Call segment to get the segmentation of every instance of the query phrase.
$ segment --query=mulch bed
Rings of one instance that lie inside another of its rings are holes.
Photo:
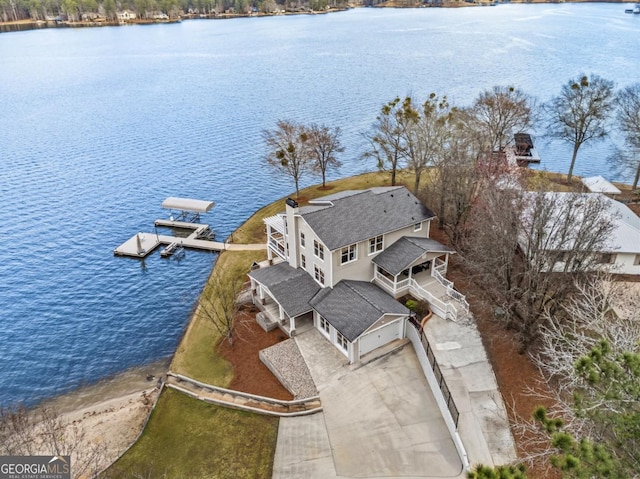
[[[236,318],[236,326],[233,337],[233,345],[223,339],[218,346],[218,352],[233,365],[234,376],[229,388],[235,390],[282,400],[293,400],[292,395],[260,360],[258,355],[259,351],[286,339],[286,335],[277,328],[268,333],[263,330],[254,319],[258,309],[252,305],[242,307]]]

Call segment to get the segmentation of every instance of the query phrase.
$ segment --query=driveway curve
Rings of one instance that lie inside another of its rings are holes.
[[[440,478],[463,477],[462,464],[421,369],[411,344],[363,365],[349,365],[347,359],[321,336],[317,330],[312,329],[296,337],[296,341],[318,389],[323,407],[323,413],[305,417],[281,419],[273,473],[273,479],[304,478],[308,479],[393,477],[402,478]]]

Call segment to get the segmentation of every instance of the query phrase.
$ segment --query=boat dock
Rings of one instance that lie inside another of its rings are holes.
[[[165,244],[165,248],[161,252],[161,257],[167,257],[184,253],[184,248],[190,248],[205,251],[218,252],[226,250],[240,251],[245,250],[257,250],[266,249],[266,244],[233,244],[213,241],[214,233],[207,224],[198,223],[201,213],[207,212],[214,206],[213,202],[172,197],[167,199],[162,203],[163,207],[172,210],[176,209],[180,211],[176,217],[172,212],[169,220],[157,219],[154,223],[155,227],[164,227],[193,230],[187,237],[181,237],[160,234],[156,231],[152,233],[138,233],[113,250],[114,255],[138,258],[145,258],[160,246]]]
[[[185,238],[181,238],[170,235],[165,235],[154,233],[138,233],[121,245],[114,249],[114,255],[119,256],[126,256],[140,258],[144,258],[161,245],[166,245],[166,248],[160,254],[165,257],[168,256],[179,246],[207,251],[218,252],[229,248],[223,243],[197,238],[198,230],[194,228],[194,232]],[[200,227],[209,225],[192,225]]]
[[[225,249],[224,243],[211,241],[214,235],[208,225],[199,223],[201,213],[208,213],[214,206],[214,202],[184,198],[169,197],[162,202],[162,207],[171,211],[169,220],[157,219],[154,224],[156,228],[155,233],[138,233],[114,250],[114,255],[144,258],[161,245],[168,245],[161,251],[161,256],[166,257],[179,253],[184,254],[185,247],[209,251],[221,251]],[[157,226],[193,230],[188,236],[184,238],[168,235],[160,235],[157,231]]]

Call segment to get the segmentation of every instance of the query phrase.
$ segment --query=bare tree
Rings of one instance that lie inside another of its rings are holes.
[[[264,130],[263,137],[268,150],[266,160],[269,164],[275,167],[285,174],[291,177],[295,181],[296,195],[299,198],[299,181],[302,175],[309,167],[310,158],[308,144],[308,134],[303,126],[295,122],[284,120],[278,120],[275,130]]]
[[[407,166],[413,170],[415,174],[414,192],[418,193],[422,175],[427,167],[435,165],[444,154],[447,145],[451,139],[453,130],[452,121],[452,110],[445,96],[441,100],[435,93],[431,93],[428,99],[420,106],[414,107],[410,97],[405,98],[402,104],[400,123],[403,131],[405,147],[403,153]]]
[[[640,83],[636,83],[618,92],[616,99],[618,124],[625,137],[625,141],[631,150],[630,154],[624,156],[626,165],[634,172],[633,189],[637,189],[640,178]]]
[[[362,155],[364,159],[371,158],[376,160],[379,171],[391,170],[391,186],[395,185],[397,169],[400,167],[400,163],[403,158],[405,147],[406,149],[403,123],[404,120],[399,96],[382,107],[381,111],[372,127],[370,132],[365,134],[365,138],[370,142],[370,149]]]
[[[570,168],[568,174],[568,181],[571,182],[574,167],[578,152],[582,145],[589,142],[601,140],[608,135],[606,124],[609,116],[612,112],[614,107],[614,83],[594,74],[589,77],[583,74],[563,85],[560,94],[549,101],[544,107],[548,117],[547,132],[549,136],[565,141],[573,145],[573,150]]]
[[[345,150],[340,141],[340,136],[341,132],[339,127],[331,128],[324,125],[311,124],[307,129],[309,154],[312,161],[312,170],[322,175],[322,186],[326,187],[326,172],[329,167],[338,168],[341,166],[341,162],[337,159],[335,155]]]
[[[233,344],[233,335],[235,328],[235,319],[239,309],[238,296],[242,288],[242,281],[241,277],[231,277],[231,275],[224,275],[218,267],[214,269],[198,302],[198,311],[206,317],[217,332],[231,344]]]
[[[572,279],[595,271],[599,260],[598,252],[603,250],[613,226],[611,218],[606,214],[605,200],[599,195],[558,194],[541,192],[502,191],[488,187],[482,189],[475,207],[466,257],[469,265],[478,273],[480,279],[504,310],[508,327],[515,329],[519,335],[522,353],[539,340],[541,328],[549,314],[554,316],[573,290]]]
[[[31,411],[23,407],[18,407],[11,409],[0,409],[0,455],[42,455],[71,456],[72,474],[73,478],[92,477],[99,473],[104,466],[108,451],[107,444],[103,441],[91,441],[84,430],[74,423],[69,424],[55,408],[42,405]]]
[[[606,275],[593,275],[582,281],[575,281],[575,293],[565,300],[554,316],[545,311],[546,320],[541,329],[541,339],[538,352],[534,357],[537,365],[546,376],[554,380],[559,388],[570,396],[579,382],[575,366],[580,357],[584,357],[604,339],[608,342],[615,353],[635,350],[640,340],[640,297],[634,290],[622,283],[613,281]]]
[[[430,185],[421,190],[421,196],[424,202],[434,208],[438,216],[439,222],[439,228],[445,231],[453,243],[457,245],[462,239],[473,201],[481,184],[482,178],[479,161],[483,148],[483,144],[476,132],[468,129],[461,117],[466,114],[452,107],[440,120],[444,123],[436,128],[443,129],[438,135],[441,142],[438,148],[438,154],[433,156],[433,165]]]
[[[488,148],[492,151],[503,151],[515,133],[519,133],[531,127],[535,116],[535,102],[533,98],[513,86],[495,86],[491,89],[483,91],[468,110],[468,127],[482,134]]]

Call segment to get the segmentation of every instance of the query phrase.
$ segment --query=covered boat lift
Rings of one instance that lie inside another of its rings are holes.
[[[194,199],[173,197],[169,197],[162,202],[162,207],[166,209],[180,211],[176,219],[171,214],[171,221],[184,221],[190,223],[197,222],[200,218],[200,214],[209,212],[215,205],[215,203],[211,201],[200,200]]]

